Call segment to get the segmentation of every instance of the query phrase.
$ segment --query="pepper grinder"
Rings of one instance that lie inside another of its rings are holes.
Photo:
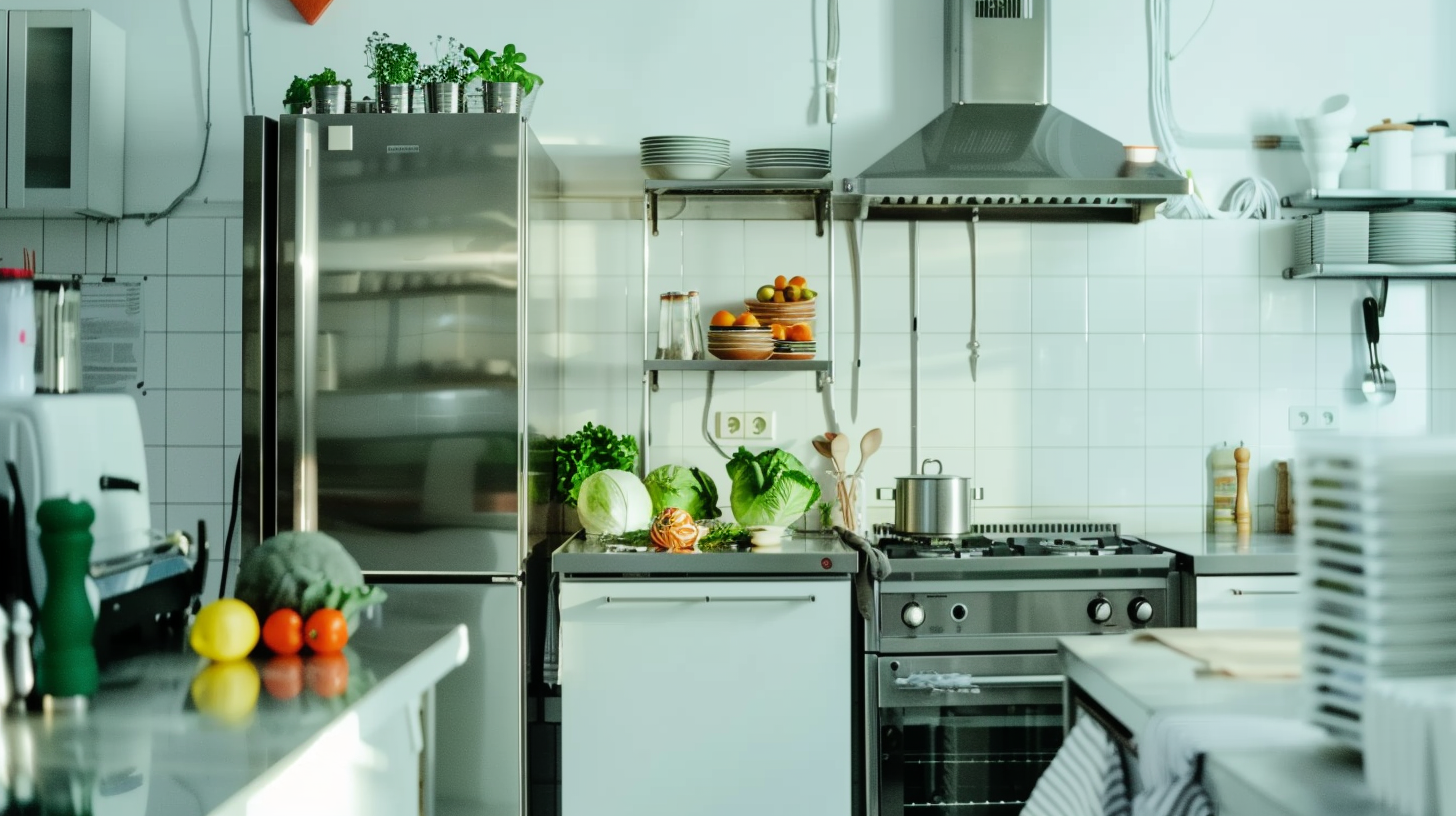
[[[1246,534],[1251,532],[1252,527],[1248,493],[1248,478],[1250,450],[1242,445],[1234,450],[1234,456],[1236,463],[1236,479],[1235,520],[1236,532],[1240,534]]]
[[[66,499],[47,499],[37,509],[37,520],[40,527],[39,544],[46,568],[47,589],[39,616],[39,627],[44,639],[44,649],[40,655],[38,677],[40,691],[45,694],[47,708],[84,710],[86,698],[96,693],[99,685],[99,669],[92,641],[96,621],[85,588],[85,580],[94,541],[89,528],[95,519],[94,510],[85,501],[75,502]]]

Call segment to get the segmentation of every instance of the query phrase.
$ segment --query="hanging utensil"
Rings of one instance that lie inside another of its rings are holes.
[[[883,436],[882,430],[877,427],[867,432],[861,439],[860,450],[861,456],[856,470],[853,475],[853,479],[858,479],[863,472],[867,460],[881,447]]]
[[[826,59],[826,79],[825,83],[826,99],[826,122],[831,125],[835,124],[837,119],[837,71],[839,62],[840,42],[840,24],[838,0],[829,0],[828,9],[828,29]]]
[[[978,210],[973,210],[971,220],[967,222],[967,226],[970,248],[970,287],[971,291],[970,312],[970,339],[966,347],[970,350],[969,361],[970,371],[972,382],[976,382],[980,345],[977,335],[977,295],[976,286],[977,282],[976,243],[976,224],[979,218]]]
[[[1363,377],[1362,391],[1368,401],[1378,405],[1388,404],[1395,398],[1396,388],[1395,378],[1388,368],[1380,363],[1378,356],[1379,328],[1378,321],[1378,305],[1374,297],[1366,297],[1362,303],[1365,328],[1370,360],[1370,367]]]

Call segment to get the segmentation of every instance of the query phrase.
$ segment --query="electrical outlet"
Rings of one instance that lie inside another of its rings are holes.
[[[747,412],[744,416],[744,438],[757,441],[771,441],[775,438],[776,412],[769,411],[767,412]]]
[[[1338,430],[1340,426],[1340,410],[1334,406],[1290,406],[1289,411],[1289,428],[1293,431],[1327,431]]]
[[[716,416],[715,435],[717,439],[742,439],[746,438],[745,429],[745,415],[740,412],[718,412]]]

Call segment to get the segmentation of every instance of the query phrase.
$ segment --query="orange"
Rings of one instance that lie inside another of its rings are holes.
[[[788,284],[801,288],[805,286],[807,282],[805,278],[801,276],[796,276],[788,281]]]
[[[755,315],[750,312],[744,312],[738,316],[734,324],[738,326],[747,326],[756,327],[760,325]]]
[[[788,282],[784,276],[780,275],[775,278],[774,284],[774,288],[780,290],[784,289]]]
[[[801,323],[789,326],[786,331],[786,340],[793,341],[805,342],[814,340],[812,329],[808,324]]]
[[[772,338],[776,340],[786,340],[786,328],[784,325],[777,323],[773,323],[771,326],[771,330]]]
[[[713,314],[710,320],[710,325],[716,327],[730,326],[734,325],[735,318],[733,314],[725,310],[719,310]]]

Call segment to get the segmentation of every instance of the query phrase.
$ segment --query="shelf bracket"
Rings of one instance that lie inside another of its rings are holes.
[[[659,201],[659,194],[655,191],[649,191],[647,195],[648,200],[647,205],[647,213],[650,224],[651,236],[659,236],[658,223]]]
[[[1381,277],[1377,296],[1378,316],[1383,319],[1385,314],[1389,288],[1389,277]]]
[[[651,391],[655,393],[659,390],[658,373],[659,372],[655,369],[647,371],[644,375],[644,377]]]
[[[826,222],[828,215],[829,203],[830,195],[828,191],[824,191],[815,195],[814,202],[814,214],[816,226],[816,237],[824,237],[826,233]]]

